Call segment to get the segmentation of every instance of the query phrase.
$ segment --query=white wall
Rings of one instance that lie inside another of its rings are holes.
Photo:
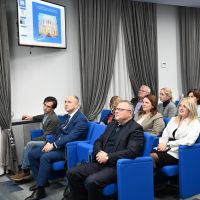
[[[8,0],[7,3],[9,36],[11,60],[11,77],[12,99],[12,110],[14,113],[14,118],[20,118],[22,114],[37,114],[42,112],[42,105],[44,97],[51,95],[57,98],[59,103],[56,112],[60,114],[65,113],[64,108],[64,99],[66,95],[76,94],[74,95],[80,96],[80,82],[79,59],[77,21],[77,12],[75,4],[76,0],[71,0],[57,1],[58,4],[66,5],[66,21],[67,49],[58,49],[34,47],[34,48],[18,46],[16,21],[17,17],[16,1]]]
[[[16,9],[16,2],[12,0],[7,1],[8,18],[9,36],[11,56],[11,75],[12,97],[12,110],[14,113],[14,119],[19,118],[22,114],[26,113],[34,115],[42,112],[42,102],[45,97],[49,95],[55,96],[58,100],[59,105],[56,111],[59,114],[64,113],[63,103],[65,95],[75,94],[81,96],[79,61],[78,35],[77,12],[75,4],[76,0],[69,0],[57,1],[57,3],[62,4],[66,6],[67,45],[67,49],[62,50],[56,49],[33,47],[35,48],[24,47],[18,46],[16,20],[17,16]],[[158,44],[159,88],[164,87],[169,87],[173,89],[174,99],[178,98],[181,93],[180,69],[179,42],[178,10],[176,6],[157,5],[157,26]],[[167,68],[161,68],[161,62],[166,60]]]
[[[180,42],[179,36],[178,13],[178,7],[173,6],[159,5],[157,7],[157,26],[158,48],[158,61],[159,83],[159,89],[163,87],[168,87],[172,89],[174,100],[178,99],[180,97],[178,96],[182,94],[181,86],[180,67],[180,49],[179,40]],[[162,62],[166,62],[166,68],[162,68]]]

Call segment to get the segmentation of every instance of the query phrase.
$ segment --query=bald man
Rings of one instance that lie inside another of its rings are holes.
[[[50,163],[65,159],[65,147],[67,143],[77,140],[83,140],[87,134],[88,128],[87,118],[83,115],[79,109],[79,100],[77,96],[68,96],[65,100],[65,109],[67,113],[65,122],[58,127],[57,131],[55,135],[54,133],[52,142],[46,143],[43,148],[36,148],[32,149],[29,153],[29,159],[33,176],[37,183],[29,188],[33,193],[28,197],[24,200],[34,200],[43,198],[46,196],[45,187],[47,183],[51,169],[51,165]]]

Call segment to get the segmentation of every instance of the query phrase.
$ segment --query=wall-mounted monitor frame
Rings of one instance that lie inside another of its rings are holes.
[[[18,39],[19,45],[28,46],[50,47],[57,48],[66,48],[66,12],[65,7],[60,5],[41,0],[17,0],[18,16]]]

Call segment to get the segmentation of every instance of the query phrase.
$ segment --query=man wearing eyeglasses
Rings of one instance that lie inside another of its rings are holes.
[[[23,115],[22,118],[24,120],[31,120],[35,122],[42,122],[42,125],[43,135],[34,139],[26,144],[26,146],[24,147],[22,164],[21,169],[23,169],[16,174],[12,176],[11,175],[11,179],[17,182],[25,180],[30,179],[30,163],[28,158],[28,154],[31,149],[36,146],[43,146],[45,143],[46,135],[55,133],[58,127],[59,121],[59,120],[54,110],[57,106],[57,101],[55,97],[49,96],[45,98],[43,104],[43,108],[44,114],[39,115],[35,116]]]
[[[138,93],[138,97],[136,98],[132,98],[131,103],[133,104],[134,108],[134,114],[133,112],[134,116],[140,109],[142,105],[142,100],[143,102],[144,97],[151,93],[151,91],[150,87],[149,87],[146,85],[142,85],[139,90]]]
[[[95,143],[93,149],[93,159],[91,163],[86,163],[73,168],[67,171],[68,184],[68,189],[63,198],[63,200],[95,200],[102,200],[102,190],[105,185],[117,182],[117,178],[116,165],[118,159],[127,158],[133,158],[137,157],[143,145],[143,140],[144,136],[142,127],[132,118],[133,110],[133,106],[131,102],[127,101],[121,101],[118,105],[115,112],[115,119],[116,121],[109,123],[105,131],[101,136]]]
[[[58,128],[51,141],[46,143],[42,148],[33,148],[29,153],[28,157],[30,161],[30,164],[33,176],[37,183],[33,185],[28,190],[33,191],[31,195],[24,200],[36,200],[44,198],[47,195],[45,190],[45,186],[47,185],[50,174],[52,169],[51,163],[62,160],[65,160],[66,154],[65,152],[66,148],[65,148],[67,143],[78,140],[82,140],[86,137],[88,130],[88,121],[86,117],[80,110],[79,100],[77,96],[67,96],[65,100],[65,109],[67,113],[65,122],[61,124]]]

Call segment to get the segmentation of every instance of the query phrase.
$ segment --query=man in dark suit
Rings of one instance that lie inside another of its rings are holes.
[[[29,179],[31,177],[30,172],[30,165],[29,161],[28,156],[29,151],[35,146],[43,146],[45,143],[45,138],[47,134],[51,134],[55,133],[57,129],[59,124],[59,120],[54,110],[57,106],[57,101],[55,97],[49,96],[45,98],[43,104],[43,108],[44,114],[39,115],[35,116],[23,115],[22,118],[24,120],[31,120],[34,122],[42,122],[42,126],[43,134],[41,137],[35,138],[35,140],[28,142],[24,148],[23,155],[22,164],[21,169],[23,169],[16,174],[12,176],[11,175],[11,179],[17,182]]]
[[[65,147],[66,143],[77,140],[83,140],[87,134],[88,128],[87,118],[83,115],[79,109],[79,102],[78,97],[74,96],[67,96],[65,102],[65,109],[67,112],[66,121],[60,125],[57,131],[53,136],[52,142],[45,144],[43,148],[36,148],[32,149],[29,153],[29,158],[31,166],[32,174],[36,181],[36,185],[31,186],[29,190],[33,191],[32,195],[26,198],[26,200],[34,200],[43,198],[46,196],[45,187],[47,183],[51,169],[51,163],[57,161],[65,159]]]
[[[115,112],[115,119],[116,121],[109,123],[105,131],[97,141],[95,142],[93,150],[94,154],[94,158],[92,162],[81,165],[68,170],[67,175],[69,186],[69,190],[68,195],[62,199],[79,200],[102,200],[102,190],[105,185],[117,182],[117,178],[116,165],[118,159],[125,158],[133,158],[137,157],[143,145],[144,136],[142,127],[134,121],[132,117],[133,109],[133,105],[128,101],[121,101],[118,105]]]
[[[131,99],[131,103],[133,104],[134,108],[134,114],[133,112],[134,116],[141,108],[143,99],[144,99],[144,97],[151,93],[151,91],[150,87],[146,85],[142,85],[141,87],[140,85],[140,88],[138,92],[138,97],[134,98]]]

